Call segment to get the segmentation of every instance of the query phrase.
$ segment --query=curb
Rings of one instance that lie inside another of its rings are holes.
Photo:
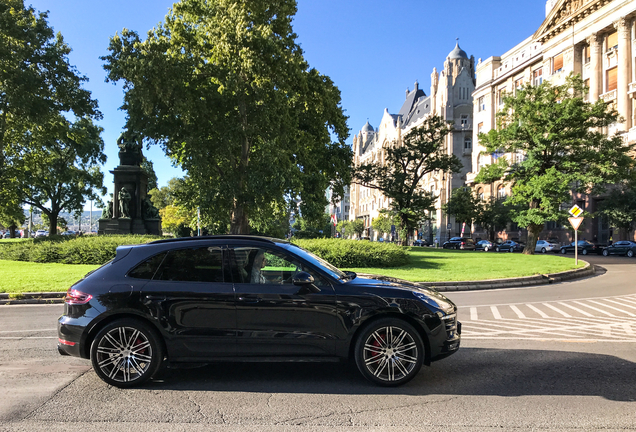
[[[416,282],[419,286],[436,289],[441,292],[464,291],[524,287],[551,284],[569,280],[582,278],[594,275],[596,272],[595,266],[591,265],[587,262],[583,261],[587,265],[580,269],[571,270],[559,273],[547,274],[516,278],[496,279],[477,281],[435,282]],[[18,294],[0,293],[0,305],[37,304],[61,304],[63,303],[66,292],[41,292],[39,293],[24,293]]]
[[[546,274],[515,278],[474,281],[440,282],[417,282],[418,285],[429,288],[433,288],[440,292],[463,291],[494,289],[506,288],[525,287],[550,284],[592,276],[596,273],[596,268],[588,262],[583,261],[586,265],[582,268],[558,273]]]

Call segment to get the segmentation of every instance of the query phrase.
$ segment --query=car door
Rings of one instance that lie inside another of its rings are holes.
[[[166,339],[171,359],[176,360],[211,358],[235,355],[236,349],[236,323],[235,296],[227,262],[227,253],[223,247],[215,245],[200,246],[170,250],[151,280],[141,289],[141,301],[151,315],[168,335]]]
[[[327,280],[297,258],[285,251],[272,248],[248,245],[243,246],[237,245],[230,248],[232,271],[236,296],[237,330],[237,351],[240,356],[331,356],[335,353],[336,311],[336,300],[333,286]],[[301,271],[310,272],[316,281],[310,286],[297,286],[292,283],[292,276]]]

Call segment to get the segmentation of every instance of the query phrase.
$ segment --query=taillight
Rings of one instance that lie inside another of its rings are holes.
[[[80,291],[70,288],[67,292],[65,299],[65,303],[71,305],[82,305],[88,303],[92,299],[92,295],[84,293]]]
[[[461,244],[463,247],[466,243],[465,242],[461,242]]]

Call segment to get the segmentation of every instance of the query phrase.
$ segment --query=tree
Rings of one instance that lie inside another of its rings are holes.
[[[47,13],[36,13],[32,7],[25,8],[23,0],[3,0],[0,5],[0,193],[6,193],[6,186],[13,176],[8,170],[7,152],[17,153],[22,149],[26,136],[34,126],[65,113],[81,118],[85,117],[100,118],[96,102],[90,98],[90,93],[82,88],[81,83],[88,80],[78,75],[74,67],[69,64],[68,59],[70,48],[64,41],[61,34],[54,35],[53,30],[47,23]],[[0,199],[0,206],[3,205],[4,199]]]
[[[324,192],[331,184],[334,202],[344,197],[343,187],[350,183],[351,148],[344,143],[348,133],[346,118],[340,105],[340,93],[330,78],[307,66],[290,25],[297,8],[294,0],[184,0],[174,5],[163,23],[148,33],[147,39],[142,41],[136,33],[125,29],[111,39],[108,56],[104,57],[108,80],[123,82],[125,90],[123,109],[127,112],[127,127],[164,147],[169,156],[185,170],[197,186],[193,197],[205,212],[228,214],[231,233],[248,233],[250,220],[255,211],[266,214],[274,202],[278,208],[286,208],[298,197],[301,201],[301,212],[306,219],[320,220],[327,204]]]
[[[372,221],[372,228],[380,233],[380,235],[391,232],[392,226],[399,225],[399,219],[393,214],[389,212],[385,211],[380,211],[379,216]]]
[[[626,240],[635,228],[636,224],[636,181],[632,180],[624,183],[610,191],[606,199],[599,203],[599,215],[606,218],[612,226],[619,228],[622,232]]]
[[[162,221],[162,230],[172,234],[176,237],[185,237],[190,235],[192,230],[190,226],[193,219],[196,219],[196,213],[174,205],[169,205],[159,210]]]
[[[495,242],[495,233],[497,229],[504,229],[511,220],[511,206],[505,204],[506,199],[492,196],[485,202],[480,202],[477,211],[474,221],[477,224],[482,226],[488,232],[490,241]]]
[[[23,210],[20,205],[16,204],[12,205],[5,205],[0,208],[0,225],[1,225],[9,229],[10,233],[10,238],[14,238],[16,229],[23,224],[26,218]]]
[[[591,104],[584,100],[586,89],[580,77],[570,75],[563,85],[553,85],[546,81],[538,86],[527,85],[517,90],[514,96],[505,96],[503,109],[497,115],[497,127],[486,134],[479,134],[479,140],[489,151],[524,155],[510,163],[502,178],[512,184],[512,194],[506,201],[519,208],[513,209],[513,221],[528,229],[528,240],[524,253],[533,254],[538,236],[546,222],[562,220],[566,215],[561,203],[572,202],[572,192],[597,194],[605,190],[605,185],[615,183],[626,177],[627,171],[634,161],[628,156],[631,146],[627,145],[619,135],[608,137],[601,129],[619,121],[618,113],[601,99]]]
[[[362,219],[356,219],[351,221],[350,222],[350,228],[354,234],[355,234],[359,237],[361,237],[364,232],[365,228],[364,223]]]
[[[472,226],[472,222],[477,218],[479,212],[480,202],[471,189],[467,188],[459,188],[452,191],[452,194],[449,200],[442,207],[443,211],[454,216],[457,222],[464,223],[470,228]]]
[[[348,236],[351,237],[352,233],[353,235],[351,228],[351,224],[349,220],[344,219],[338,222],[336,227],[336,231],[340,233],[342,237]]]
[[[148,178],[148,191],[159,188],[158,187],[157,179],[158,180],[157,176],[155,172],[153,163],[144,156],[140,165],[140,166],[145,173],[147,174]]]
[[[379,190],[390,200],[390,210],[400,219],[400,232],[403,244],[407,242],[406,233],[416,228],[418,222],[423,216],[425,211],[432,209],[437,197],[422,188],[420,183],[424,176],[433,172],[459,172],[463,166],[456,156],[445,154],[445,138],[451,131],[451,126],[438,116],[431,116],[425,120],[421,126],[413,129],[404,136],[402,143],[396,143],[386,148],[386,163],[376,162],[359,166],[353,175],[355,183],[371,188]]]

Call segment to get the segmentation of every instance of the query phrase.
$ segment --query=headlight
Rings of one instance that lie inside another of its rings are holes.
[[[442,298],[429,296],[423,293],[416,291],[412,291],[413,295],[420,300],[430,306],[438,310],[440,310],[446,313],[451,313],[454,309],[454,305],[447,301]]]

